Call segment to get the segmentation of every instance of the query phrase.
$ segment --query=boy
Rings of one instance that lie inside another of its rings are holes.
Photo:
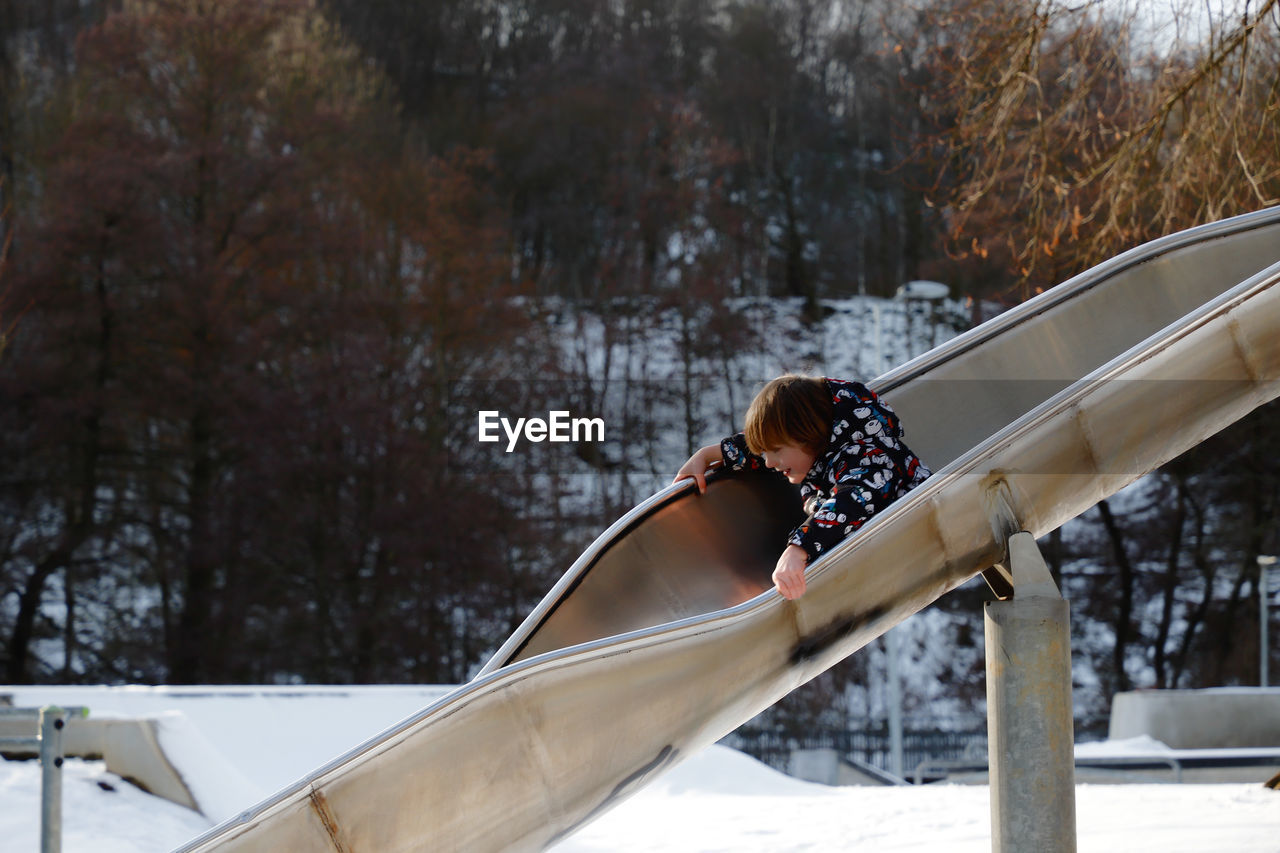
[[[773,379],[758,393],[747,410],[744,432],[698,449],[680,469],[673,482],[692,476],[703,493],[707,469],[723,466],[733,470],[767,467],[781,472],[792,484],[799,484],[809,518],[792,532],[772,575],[777,589],[786,599],[797,599],[805,590],[805,566],[863,525],[867,520],[927,478],[931,472],[901,440],[902,431],[893,410],[864,385],[855,382],[790,374]]]

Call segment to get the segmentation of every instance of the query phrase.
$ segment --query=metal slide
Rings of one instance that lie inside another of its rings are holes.
[[[909,443],[936,471],[933,477],[810,568],[808,592],[793,603],[770,591],[769,575],[797,509],[790,486],[768,477],[715,477],[703,496],[687,482],[665,489],[620,519],[588,549],[475,680],[270,799],[190,843],[182,851],[302,851],[537,850],[550,845],[945,593],[1002,560],[1005,537],[1021,528],[1039,537],[1280,394],[1280,207],[1165,237],[1112,259],[885,375],[873,384],[901,414]]]

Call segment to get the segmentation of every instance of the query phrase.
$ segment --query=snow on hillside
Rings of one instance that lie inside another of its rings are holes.
[[[108,772],[101,762],[69,760],[65,771],[64,850],[121,853],[169,850],[306,775],[439,698],[447,687],[43,688],[0,688],[20,705],[88,705],[93,715],[149,716],[159,720],[162,743],[209,813],[203,816],[144,793]],[[733,750],[715,747],[689,760],[555,849],[560,853],[655,851],[791,851],[835,849],[881,851],[989,851],[989,798],[986,786],[937,785],[901,788],[833,788],[792,780]],[[1280,795],[1253,784],[1191,785],[1077,786],[1080,851],[1159,849],[1165,852],[1217,850],[1280,852]],[[733,367],[744,388],[787,369],[866,380],[950,335],[947,329],[904,317],[900,305],[881,305],[882,335],[876,336],[868,301],[852,299],[825,302],[826,319],[816,326],[801,327],[796,306],[759,305],[752,321],[760,338],[774,342]],[[917,721],[926,726],[964,717],[980,720],[980,701],[970,707],[950,694],[940,671],[956,662],[957,650],[938,642],[952,617],[931,607],[895,630],[904,632],[906,690],[932,718]],[[5,851],[38,850],[39,769],[35,762],[0,762],[0,837]],[[870,723],[884,720],[884,649],[878,643],[860,653],[868,658],[867,686],[849,701],[851,714]],[[727,419],[741,415],[747,399],[707,399],[701,418],[713,430],[719,408]],[[643,379],[672,383],[679,367],[673,355],[645,363]],[[601,330],[579,329],[592,352],[600,352]],[[1077,671],[1078,685],[1091,685],[1089,674]]]

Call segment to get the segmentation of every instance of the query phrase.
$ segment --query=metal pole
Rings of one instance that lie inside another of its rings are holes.
[[[890,744],[890,771],[900,779],[905,776],[902,714],[903,698],[900,662],[902,651],[902,628],[891,629],[886,635],[887,677],[888,683],[888,721]],[[901,306],[904,320],[904,334],[907,359],[914,357],[915,353],[910,331],[909,300],[916,299],[926,301],[935,306],[949,295],[949,286],[937,282],[912,281],[898,288],[893,303]],[[876,376],[884,369],[883,328],[882,305],[874,302]]]
[[[902,703],[901,675],[899,669],[899,656],[901,652],[901,638],[899,628],[893,628],[886,635],[887,678],[888,682],[888,721],[890,745],[890,771],[899,778],[904,778]]]
[[[890,772],[899,777],[903,778],[902,719],[902,690],[898,664],[899,644],[895,631],[891,629],[885,636],[886,671],[887,691],[886,700],[889,736]],[[883,305],[878,299],[871,303],[874,326],[874,365],[871,378],[877,377],[885,370],[884,363]]]
[[[1260,687],[1269,687],[1268,681],[1269,657],[1269,640],[1268,636],[1269,618],[1269,611],[1267,575],[1269,568],[1277,562],[1277,556],[1259,555],[1257,559],[1259,574],[1258,587],[1259,591],[1260,659]]]
[[[65,725],[65,711],[60,708],[49,706],[40,709],[39,719],[40,733],[40,755],[42,770],[41,839],[41,853],[60,853],[62,829],[62,790],[61,769],[63,764],[62,731]]]
[[[992,848],[995,853],[1069,853],[1076,850],[1075,802],[1069,611],[1030,534],[1022,531],[1008,539],[1014,592],[1010,600],[987,602],[985,610]]]

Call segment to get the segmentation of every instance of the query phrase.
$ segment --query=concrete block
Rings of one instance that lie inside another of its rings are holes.
[[[1108,738],[1117,741],[1146,735],[1175,749],[1280,747],[1280,688],[1217,688],[1198,690],[1144,690],[1121,693],[1113,697]]]

